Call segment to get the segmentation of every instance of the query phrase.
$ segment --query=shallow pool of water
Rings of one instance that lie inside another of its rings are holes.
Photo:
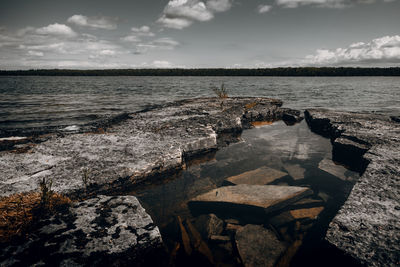
[[[217,241],[209,240],[203,236],[206,245],[210,248],[215,265],[242,266],[235,240],[235,230],[227,228],[231,227],[238,229],[247,224],[260,224],[276,233],[277,238],[289,248],[281,257],[280,262],[284,265],[290,264],[295,265],[304,264],[304,258],[298,256],[293,258],[299,248],[306,253],[320,244],[329,223],[347,197],[354,183],[359,178],[358,174],[347,170],[342,166],[335,164],[331,159],[331,148],[330,140],[312,133],[304,121],[289,127],[282,120],[271,124],[259,124],[254,128],[243,132],[239,141],[210,154],[188,166],[184,171],[155,183],[147,185],[142,185],[130,192],[138,198],[160,229],[165,243],[171,256],[172,265],[188,265],[203,266],[207,261],[204,251],[187,255],[181,230],[191,224],[198,226],[200,213],[212,213],[203,209],[199,212],[189,208],[188,202],[193,198],[216,188],[228,185],[226,178],[238,175],[267,166],[285,174],[270,183],[276,185],[308,187],[314,192],[305,198],[304,204],[286,206],[257,220],[245,212],[241,214],[233,213],[229,216],[230,210],[224,210],[223,214],[215,214],[223,220],[224,229],[218,236],[225,236],[228,241]],[[287,219],[285,216],[296,209],[306,213],[310,211],[313,215]]]

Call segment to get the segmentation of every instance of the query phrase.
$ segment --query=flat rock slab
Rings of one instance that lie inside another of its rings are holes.
[[[305,169],[303,168],[298,164],[285,164],[284,167],[285,169],[294,180],[300,180],[305,178]]]
[[[326,158],[319,162],[318,168],[340,179],[345,181],[348,180],[354,180],[357,178],[352,176],[348,177],[345,173],[346,173],[346,169],[343,166],[335,164],[332,160]]]
[[[307,122],[313,131],[325,136],[330,137],[333,143],[333,159],[361,172],[362,176],[358,179],[346,201],[330,224],[325,239],[330,243],[366,265],[371,266],[399,266],[400,262],[400,147],[400,124],[388,117],[379,115],[344,112],[337,112],[319,109],[310,109],[305,112]]]
[[[223,108],[218,98],[200,98],[189,100],[184,100],[152,107],[142,111],[128,114],[118,121],[111,121],[107,127],[96,132],[84,132],[53,134],[41,137],[41,142],[32,144],[19,152],[0,151],[0,196],[5,196],[17,193],[38,190],[38,183],[44,178],[53,181],[53,191],[70,195],[79,194],[86,190],[98,192],[108,192],[135,184],[158,174],[180,170],[184,167],[187,160],[195,156],[214,150],[236,139],[228,136],[235,136],[244,129],[251,128],[251,121],[270,120],[277,120],[290,110],[281,107],[282,101],[266,98],[228,98],[224,100]]]
[[[270,267],[275,266],[277,261],[286,249],[286,246],[283,242],[279,241],[274,232],[270,230],[266,229],[259,225],[250,225],[250,224],[243,227],[237,231],[235,236],[236,244],[239,254],[245,267]]]
[[[189,205],[205,205],[210,206],[217,205],[229,207],[233,208],[237,206],[263,209],[264,212],[270,212],[284,207],[294,202],[307,195],[312,194],[312,190],[304,187],[287,186],[267,185],[251,185],[241,184],[241,185],[221,187],[193,198],[189,203]]]
[[[138,266],[151,264],[155,254],[159,257],[162,246],[162,239],[158,227],[154,225],[152,220],[134,196],[126,196],[110,197],[101,195],[76,204],[59,214],[54,215],[50,219],[39,222],[39,229],[33,233],[28,241],[21,245],[13,245],[0,249],[0,266],[36,266],[40,265],[51,266],[124,266],[133,265]]]
[[[264,166],[262,167],[254,170],[248,171],[238,175],[227,178],[226,181],[232,184],[242,184],[261,185],[265,185],[273,182],[287,175],[287,173],[274,169]]]

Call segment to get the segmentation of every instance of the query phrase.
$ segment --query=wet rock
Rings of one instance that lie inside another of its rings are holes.
[[[4,196],[16,193],[37,190],[39,181],[44,177],[48,180],[53,179],[53,189],[57,192],[67,194],[71,196],[78,195],[83,192],[107,192],[122,188],[126,188],[152,177],[171,172],[175,172],[184,168],[186,162],[193,157],[215,150],[221,145],[220,139],[232,136],[232,142],[237,141],[237,136],[244,129],[251,127],[250,122],[257,120],[271,120],[280,119],[285,110],[281,108],[282,102],[266,98],[226,98],[223,111],[217,98],[199,98],[191,100],[184,100],[152,107],[140,112],[128,114],[110,124],[101,131],[84,133],[80,130],[76,133],[51,134],[44,140],[29,149],[29,153],[10,153],[10,151],[0,151],[0,195]],[[89,170],[90,174],[88,183],[84,182],[82,178],[84,170]],[[256,101],[257,105],[250,110],[246,109],[245,105]]]
[[[226,181],[232,184],[243,184],[260,185],[264,185],[269,184],[287,175],[287,173],[282,172],[278,170],[263,166],[263,167],[250,171],[245,172],[238,175],[227,178]]]
[[[325,158],[318,164],[318,168],[339,178],[345,181],[347,178],[345,174],[346,170],[343,166],[337,165],[331,160],[326,158]]]
[[[301,112],[294,110],[288,110],[283,113],[282,120],[288,125],[294,125],[294,124],[299,122],[303,120],[304,119],[301,113]]]
[[[318,216],[324,209],[324,207],[315,207],[311,208],[301,209],[291,210],[289,211],[290,215],[295,219],[306,219],[304,218],[315,220]]]
[[[284,167],[285,169],[294,180],[297,180],[304,179],[305,169],[299,166],[301,165],[297,164],[285,164]]]
[[[308,188],[303,187],[287,186],[265,185],[251,185],[241,184],[241,185],[221,187],[204,194],[198,196],[194,198],[189,202],[189,206],[193,209],[199,208],[219,210],[222,212],[235,212],[235,210],[250,211],[258,212],[264,214],[284,207],[312,193],[312,191]]]
[[[242,228],[242,226],[237,224],[227,223],[225,229],[226,230],[230,232],[235,232],[241,228]]]
[[[330,224],[325,239],[331,244],[366,265],[373,266],[398,266],[400,259],[400,228],[399,224],[400,218],[400,211],[398,207],[400,192],[400,124],[387,117],[378,115],[331,111],[318,109],[305,111],[306,119],[311,129],[332,139],[333,149],[337,151],[335,161],[343,162],[353,169],[359,170],[362,175],[354,186],[348,198]]]
[[[11,245],[1,250],[0,257],[0,266],[7,266],[15,265],[34,266],[39,265],[54,266],[85,266],[89,263],[93,266],[116,266],[127,265],[148,266],[154,264],[160,264],[162,260],[162,239],[158,228],[153,223],[152,219],[145,211],[134,196],[121,196],[115,197],[99,196],[76,204],[59,214],[54,215],[48,220],[40,221],[38,230],[31,234],[29,240],[19,245]]]
[[[325,203],[322,200],[310,198],[304,198],[298,201],[297,201],[291,205],[290,205],[289,209],[307,208],[315,207],[317,206],[321,206]]]
[[[205,215],[201,215],[195,219],[194,225],[198,230],[204,239],[208,239],[213,235],[219,235],[222,233],[223,229],[223,221],[220,219],[214,214],[209,214]]]
[[[231,241],[231,240],[229,236],[214,235],[210,236],[210,238],[211,243],[212,242],[219,243],[226,243]]]
[[[266,229],[261,226],[257,225],[245,225],[242,229],[238,230],[235,237],[238,250],[240,256],[242,260],[244,266],[249,267],[254,267],[258,266],[262,267],[275,266],[275,264],[286,248],[286,246],[283,242],[279,241],[275,234],[270,230]]]

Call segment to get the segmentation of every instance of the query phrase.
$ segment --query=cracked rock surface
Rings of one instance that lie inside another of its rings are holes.
[[[160,252],[162,248],[162,240],[158,227],[154,225],[152,220],[134,196],[124,196],[112,197],[101,195],[76,204],[71,207],[45,220],[39,222],[39,227],[24,244],[15,246],[11,245],[0,250],[0,266],[38,266],[42,265],[51,266],[123,266],[127,265],[142,266],[150,266],[154,261],[153,255],[161,256]]]
[[[184,168],[185,162],[190,157],[216,149],[221,146],[232,141],[232,136],[239,133],[244,129],[249,128],[252,121],[271,120],[281,119],[285,113],[298,119],[300,112],[293,110],[281,108],[282,101],[266,98],[225,98],[221,107],[221,100],[214,98],[199,98],[197,99],[179,101],[153,107],[143,111],[125,115],[124,119],[100,131],[87,133],[53,134],[42,138],[41,143],[19,145],[25,146],[14,151],[6,150],[0,152],[0,197],[17,193],[37,190],[39,181],[45,178],[52,181],[54,191],[72,196],[86,190],[97,192],[107,192],[135,184],[158,174],[175,171]]]
[[[319,109],[312,109],[305,112],[307,122],[312,130],[318,133],[331,138],[333,147],[333,159],[343,163],[355,170],[361,171],[362,175],[353,188],[347,200],[329,226],[326,236],[328,242],[357,259],[362,263],[371,266],[400,266],[400,260],[400,123],[391,118],[377,115],[342,112],[337,112]]]

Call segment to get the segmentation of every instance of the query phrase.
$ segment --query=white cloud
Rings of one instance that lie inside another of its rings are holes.
[[[156,35],[154,33],[150,31],[150,27],[145,25],[143,26],[139,27],[141,28],[133,27],[132,26],[131,31],[138,35],[143,36],[145,36],[152,37]]]
[[[272,6],[270,5],[259,5],[257,8],[257,12],[261,14],[268,12],[272,9]]]
[[[228,10],[232,7],[232,1],[230,0],[208,0],[206,3],[207,8],[216,12],[224,12]]]
[[[300,6],[312,5],[314,6],[326,8],[343,8],[352,6],[358,4],[372,4],[380,1],[387,2],[393,1],[391,0],[276,0],[276,4],[285,8],[296,8]]]
[[[220,12],[224,12],[230,9],[232,5],[232,0],[209,0],[204,2],[197,0],[170,0],[164,9],[162,16],[156,21],[167,28],[182,29],[191,25],[195,21],[208,21],[214,18],[214,13]]]
[[[36,33],[42,35],[55,35],[59,36],[74,37],[78,35],[68,26],[63,24],[55,23],[48,25],[48,26],[36,29]],[[31,30],[31,28],[26,28],[29,30]]]
[[[44,55],[44,53],[39,51],[35,51],[29,50],[28,53],[28,55],[32,56],[43,57]]]
[[[338,48],[334,50],[322,49],[317,50],[314,55],[308,55],[301,63],[308,65],[360,65],[373,63],[376,64],[383,64],[400,63],[400,38],[399,34],[394,36],[386,36],[374,39],[368,43],[360,42],[354,43],[345,48]]]
[[[155,60],[155,62],[154,60],[150,66],[157,68],[170,68],[174,67],[173,64],[167,61]]]
[[[170,47],[174,47],[179,45],[180,43],[176,41],[171,38],[166,37],[164,38],[160,38],[153,41],[152,43],[159,46]]]
[[[127,35],[129,36],[122,37],[121,40],[125,42],[129,42],[134,43],[141,42],[141,39],[135,35]]]
[[[105,29],[112,30],[117,28],[117,26],[115,20],[117,19],[114,19],[106,17],[89,17],[82,15],[74,15],[67,19],[68,23],[75,24],[80,26],[84,26],[94,28]]]
[[[187,27],[191,25],[192,23],[192,21],[186,19],[180,18],[168,18],[164,15],[158,19],[157,22],[164,26],[164,27],[176,29],[182,29]]]

